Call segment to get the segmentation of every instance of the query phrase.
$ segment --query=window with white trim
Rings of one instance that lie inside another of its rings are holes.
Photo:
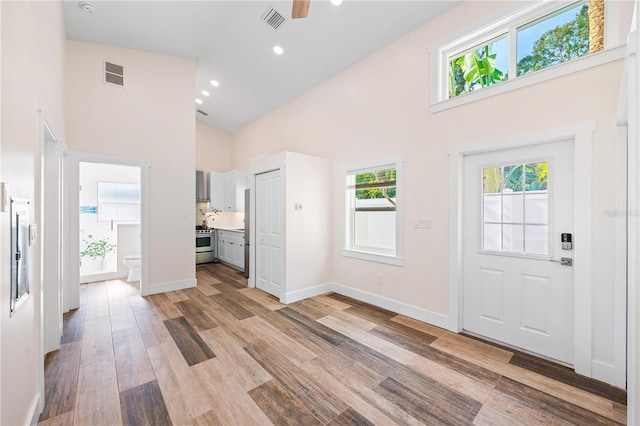
[[[399,194],[399,182],[401,178],[400,162],[391,162],[371,167],[346,171],[345,182],[346,206],[345,235],[345,255],[373,260],[384,261],[386,259],[398,257],[399,228],[398,211],[401,200]]]
[[[518,79],[527,74],[600,51],[604,49],[604,0],[583,0],[571,4],[555,2],[540,2],[510,17],[467,35],[439,49],[438,101],[455,98],[505,81]]]

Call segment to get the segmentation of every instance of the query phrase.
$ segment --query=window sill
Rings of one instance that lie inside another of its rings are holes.
[[[549,80],[557,78],[594,67],[625,58],[626,45],[621,45],[616,47],[566,62],[516,78],[512,80],[508,80],[486,88],[450,99],[434,102],[430,105],[430,112],[435,113],[454,108],[487,98],[523,88]]]
[[[351,249],[342,249],[342,256],[354,258],[364,260],[388,264],[398,266],[403,266],[403,258],[391,255],[387,255],[369,252],[360,251]]]

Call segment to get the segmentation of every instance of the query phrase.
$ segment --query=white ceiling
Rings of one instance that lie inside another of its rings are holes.
[[[76,1],[63,1],[63,8],[67,38],[197,59],[195,96],[205,101],[196,108],[209,113],[208,118],[196,113],[198,118],[228,133],[232,133],[333,76],[354,63],[454,6],[458,2],[453,0],[373,1],[346,0],[338,7],[325,0],[311,0],[308,19],[291,20],[292,1],[89,1],[96,6],[92,14],[83,12]],[[276,30],[262,21],[262,17],[271,5],[288,19]],[[286,52],[281,56],[275,55],[272,49],[278,43]],[[212,78],[220,82],[217,89],[209,83]],[[200,92],[207,89],[212,94],[206,98]]]

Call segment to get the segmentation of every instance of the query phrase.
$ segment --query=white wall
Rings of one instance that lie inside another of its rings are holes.
[[[98,206],[98,182],[140,184],[140,168],[136,167],[106,164],[80,162],[79,167],[81,190],[79,196],[79,206]],[[126,269],[117,260],[121,257],[119,251],[118,230],[117,226],[111,227],[111,222],[98,221],[99,214],[80,213],[79,218],[80,251],[84,250],[86,246],[83,240],[88,239],[88,235],[92,235],[97,240],[108,238],[111,243],[118,245],[117,252],[108,254],[105,258],[105,269],[102,271],[100,265],[101,259],[94,260],[88,257],[83,257],[80,269],[80,281],[84,283],[83,276],[96,274],[102,272],[122,270]]]
[[[435,114],[429,112],[431,81],[429,47],[439,40],[445,40],[467,29],[471,30],[514,8],[514,2],[465,2],[344,71],[335,77],[232,135],[233,167],[245,169],[251,157],[288,150],[334,159],[331,215],[334,221],[332,240],[333,280],[342,285],[411,306],[426,314],[448,315],[449,296],[448,245],[449,211],[448,150],[451,146],[594,120],[598,123],[593,145],[594,168],[592,213],[593,217],[593,301],[593,359],[614,369],[613,328],[613,249],[614,219],[605,213],[615,208],[615,127],[615,118],[622,66],[621,61],[611,63]],[[340,256],[343,221],[343,177],[341,171],[353,164],[386,160],[401,156],[405,158],[404,205],[404,266],[399,267]],[[412,229],[416,217],[432,218],[432,229]],[[378,285],[378,274],[385,274],[385,286]]]
[[[231,136],[226,133],[199,120],[196,120],[196,169],[208,172],[214,171],[219,172],[224,172],[231,169]]]
[[[195,254],[193,241],[196,155],[196,142],[193,97],[193,89],[195,82],[195,64],[193,60],[70,40],[67,45],[66,102],[68,145],[71,150],[147,160],[151,162],[149,187],[150,219],[150,256],[150,292],[195,285]],[[125,88],[116,87],[103,83],[103,60],[124,66]]]
[[[32,200],[31,221],[35,224],[40,204],[36,198],[36,178],[39,174],[39,123],[38,104],[42,106],[43,114],[60,139],[64,136],[64,74],[65,34],[61,6],[55,2],[0,2],[2,42],[2,58],[1,85],[2,99],[1,152],[1,181],[9,184],[13,196]],[[30,248],[31,262],[31,293],[13,316],[9,318],[10,294],[10,269],[3,264],[1,271],[0,304],[1,327],[0,334],[0,424],[14,425],[30,423],[34,414],[38,414],[36,405],[40,396],[38,377],[43,372],[39,324],[40,289],[38,261],[39,242]],[[10,222],[9,213],[3,212],[0,216],[0,225],[3,237],[0,241],[0,259],[8,259],[10,255],[9,239],[5,238]]]
[[[290,294],[331,282],[332,215],[330,206],[332,195],[329,179],[332,169],[329,160],[290,152],[286,152],[286,193],[285,200],[286,228],[286,291],[288,300]],[[301,209],[296,210],[295,204],[301,205]]]

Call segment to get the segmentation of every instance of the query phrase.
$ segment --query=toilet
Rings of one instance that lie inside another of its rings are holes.
[[[129,272],[127,282],[140,281],[141,271],[141,260],[140,255],[133,255],[131,256],[125,256],[123,259],[123,265],[129,268]]]

